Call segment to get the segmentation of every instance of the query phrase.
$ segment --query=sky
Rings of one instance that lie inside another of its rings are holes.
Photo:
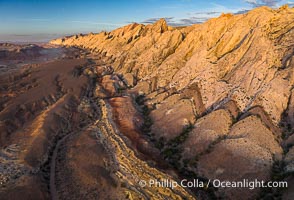
[[[204,22],[210,18],[219,16],[222,13],[235,13],[233,14],[243,13],[256,7],[266,5],[272,7],[278,7],[282,5],[287,4],[294,7],[294,2],[287,0],[192,0],[99,0],[4,0],[0,0],[0,41],[45,41],[65,35],[70,35],[79,33],[98,32],[105,30],[109,31],[133,22],[149,24],[147,23],[153,23],[160,18],[165,18],[170,26],[184,26]]]

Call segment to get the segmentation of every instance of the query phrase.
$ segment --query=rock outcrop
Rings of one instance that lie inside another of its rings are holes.
[[[275,10],[265,7],[260,7],[245,14],[239,15],[223,15],[218,18],[211,19],[205,23],[179,29],[169,27],[163,19],[152,25],[132,24],[110,32],[105,32],[80,36],[74,36],[50,41],[54,44],[83,47],[104,54],[111,60],[117,73],[131,73],[139,80],[151,81],[156,79],[156,85],[153,90],[163,87],[168,89],[175,88],[179,91],[193,83],[198,83],[204,104],[207,108],[225,99],[231,99],[235,101],[240,109],[244,111],[255,105],[261,105],[277,125],[283,112],[286,108],[288,99],[293,82],[292,56],[293,52],[293,45],[290,40],[293,36],[293,25],[294,12],[292,8],[279,9]],[[269,101],[273,96],[280,101]]]
[[[200,176],[207,179],[236,180],[247,179],[252,180],[256,178],[268,181],[272,179],[273,166],[285,161],[286,167],[279,165],[278,173],[293,171],[293,104],[294,64],[293,60],[294,48],[294,9],[284,6],[278,9],[271,9],[267,7],[260,7],[243,14],[236,15],[224,14],[217,18],[211,19],[204,23],[182,28],[169,27],[163,18],[152,25],[133,24],[108,32],[102,32],[98,34],[80,35],[53,40],[52,44],[78,47],[88,49],[105,57],[107,63],[112,66],[119,79],[114,80],[113,75],[102,78],[102,86],[113,95],[117,90],[114,84],[122,82],[128,92],[143,99],[146,106],[150,111],[145,113],[145,118],[152,122],[148,124],[148,134],[161,151],[164,158],[185,175],[189,170],[195,177]],[[214,192],[215,196],[233,199],[246,197],[245,193],[251,198],[256,198],[261,195],[260,190],[221,189]],[[273,195],[277,191],[273,191],[266,195]]]

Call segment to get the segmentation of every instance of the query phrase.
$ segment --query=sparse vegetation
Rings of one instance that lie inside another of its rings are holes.
[[[189,126],[184,127],[182,133],[178,136],[171,140],[166,142],[165,143],[163,138],[157,147],[158,146],[161,147],[161,153],[166,160],[174,167],[179,170],[181,170],[183,166],[181,155],[182,149],[182,147],[180,146],[187,138],[192,129],[194,128],[192,124],[187,125]]]
[[[152,124],[153,124],[152,120],[149,115],[151,110],[145,105],[144,106],[145,96],[143,95],[139,95],[135,98],[135,102],[140,106],[142,115],[143,115],[144,121],[142,126],[141,127],[141,131],[142,129],[143,133],[149,136],[149,139],[154,141],[152,134],[150,134]]]

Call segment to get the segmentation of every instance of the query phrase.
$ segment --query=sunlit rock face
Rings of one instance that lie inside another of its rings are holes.
[[[204,23],[186,27],[176,28],[168,26],[165,20],[161,19],[152,25],[133,24],[108,32],[102,32],[98,34],[80,35],[53,40],[52,44],[81,47],[103,55],[114,70],[127,84],[127,89],[131,94],[144,96],[144,103],[149,108],[148,117],[151,122],[148,128],[150,136],[160,148],[162,156],[180,171],[191,176],[198,176],[210,179],[232,180],[255,179],[271,180],[277,171],[293,172],[293,119],[293,107],[294,63],[293,59],[294,45],[294,9],[284,6],[278,9],[271,9],[267,7],[260,7],[240,15],[223,14],[219,17],[211,19]],[[249,197],[253,199],[264,195],[261,189],[247,190],[220,189],[214,192],[215,196],[232,199]],[[102,83],[106,85],[115,81],[104,76]],[[108,87],[104,88],[112,88],[111,92],[115,94],[115,87]],[[285,161],[285,166],[277,164]],[[283,194],[288,197],[291,193]]]
[[[293,36],[293,23],[294,12],[292,8],[282,8],[275,10],[265,7],[261,7],[244,14],[235,16],[227,14],[211,19],[205,23],[182,28],[169,27],[163,19],[152,25],[133,24],[108,32],[103,32],[98,34],[80,35],[54,40],[50,43],[73,46],[74,45],[90,49],[106,55],[111,60],[116,71],[120,73],[130,72],[139,80],[145,80],[151,82],[155,82],[152,91],[163,87],[168,89],[173,88],[180,90],[194,83],[198,84],[204,104],[207,108],[218,103],[226,98],[234,100],[242,112],[255,105],[261,105],[270,116],[273,122],[277,124],[280,120],[281,114],[286,108],[288,99],[293,82],[293,64],[292,60],[293,46],[292,42]]]

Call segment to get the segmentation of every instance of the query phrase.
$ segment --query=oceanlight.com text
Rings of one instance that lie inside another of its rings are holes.
[[[257,180],[259,179],[252,180],[244,179],[240,181],[225,181],[217,179],[205,181],[200,180],[196,179],[190,180],[184,179],[178,182],[169,179],[165,179],[159,180],[151,179],[147,181],[145,180],[140,180],[138,184],[142,187],[163,187],[174,188],[179,186],[185,188],[203,188],[207,187],[224,188],[247,188],[253,190],[251,189],[260,188],[287,188],[289,184],[285,181],[271,181]]]

